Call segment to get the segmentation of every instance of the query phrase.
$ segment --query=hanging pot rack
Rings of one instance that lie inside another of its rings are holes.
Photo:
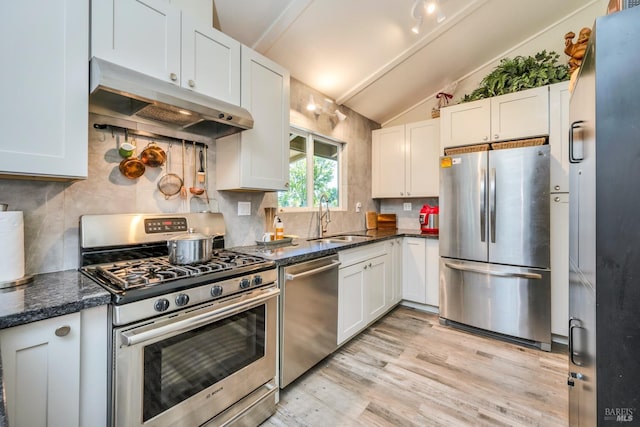
[[[127,136],[131,135],[149,138],[158,141],[164,141],[170,144],[177,143],[182,144],[183,141],[204,149],[208,149],[208,145],[204,143],[200,142],[170,137],[146,131],[108,124],[94,123],[93,128],[100,130],[111,130],[112,132],[119,132]]]

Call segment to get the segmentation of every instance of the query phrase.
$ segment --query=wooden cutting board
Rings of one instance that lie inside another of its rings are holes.
[[[366,213],[365,221],[366,229],[368,230],[375,229],[378,227],[377,222],[378,213],[374,211],[369,211],[367,212]]]
[[[396,229],[397,227],[396,214],[378,214],[377,219],[377,228],[380,229]]]

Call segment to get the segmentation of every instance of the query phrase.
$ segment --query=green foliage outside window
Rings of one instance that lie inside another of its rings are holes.
[[[327,195],[330,207],[339,207],[340,202],[339,191],[339,149],[337,145],[328,143],[311,135],[308,146],[306,138],[293,132],[291,141],[290,152],[289,179],[289,191],[278,193],[278,203],[280,207],[290,207],[301,208],[318,206],[320,198],[323,194]],[[307,150],[313,150],[312,175],[307,173]],[[309,179],[313,179],[313,189],[312,200],[310,201],[307,192]]]

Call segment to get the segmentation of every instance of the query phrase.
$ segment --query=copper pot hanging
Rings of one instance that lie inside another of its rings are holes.
[[[161,148],[154,142],[150,142],[147,146],[142,152],[140,156],[141,161],[147,166],[152,167],[158,167],[162,166],[165,162],[167,157],[165,151]]]

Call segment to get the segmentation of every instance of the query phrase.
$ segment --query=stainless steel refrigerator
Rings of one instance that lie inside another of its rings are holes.
[[[551,345],[549,219],[549,181],[550,153],[548,145],[495,150],[441,157],[440,180],[440,239],[440,322],[461,326],[470,326],[477,330],[501,334],[507,338],[538,346],[548,351]]]
[[[569,424],[573,426],[617,425],[640,425],[640,83],[640,7],[634,7],[596,20],[570,104],[571,131],[569,137],[570,168],[569,291]]]

